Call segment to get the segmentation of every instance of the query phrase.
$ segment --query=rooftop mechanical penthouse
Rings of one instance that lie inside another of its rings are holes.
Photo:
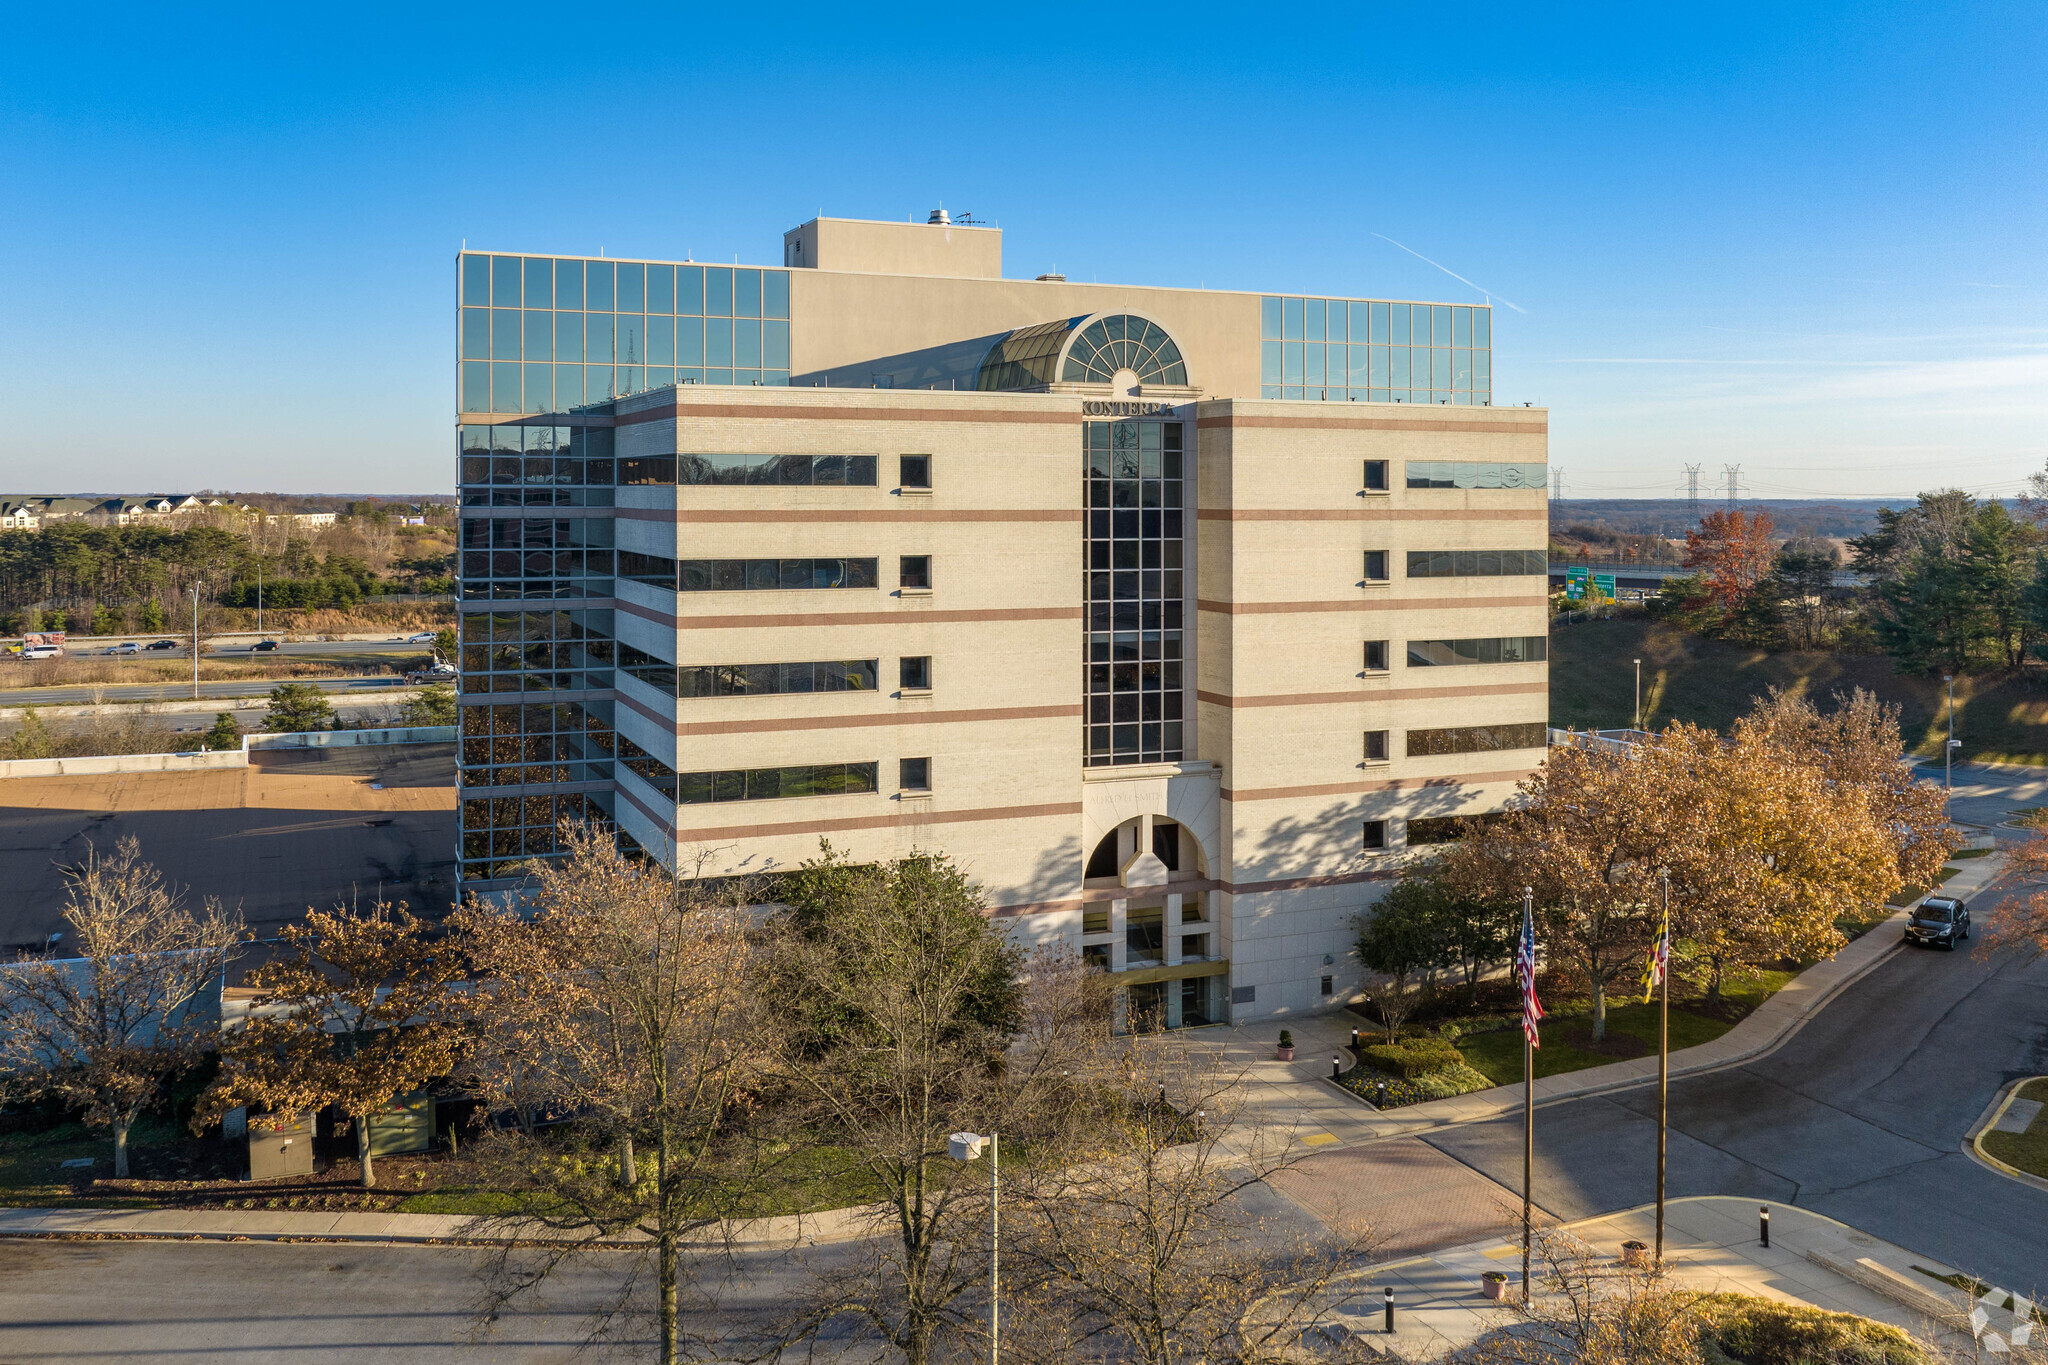
[[[561,816],[603,818],[664,863],[718,849],[714,873],[792,868],[827,839],[860,861],[941,849],[973,873],[1020,942],[1064,941],[1120,977],[1133,1024],[1175,1027],[1328,1008],[1361,988],[1351,925],[1418,847],[1456,837],[1461,817],[1496,809],[1542,757],[1546,714],[1546,412],[1492,406],[1488,307],[1003,279],[995,228],[817,219],[786,233],[778,268],[464,253],[459,259],[463,872],[472,889],[511,885],[522,860],[551,854]]]

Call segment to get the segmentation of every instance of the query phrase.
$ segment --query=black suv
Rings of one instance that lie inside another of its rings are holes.
[[[1904,936],[1906,942],[1938,945],[1952,951],[1959,940],[1968,939],[1970,932],[1970,916],[1965,902],[1951,897],[1934,897],[1926,900],[1912,910],[1906,925]]]

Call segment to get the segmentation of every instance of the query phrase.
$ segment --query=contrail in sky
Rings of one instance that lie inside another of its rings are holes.
[[[1391,238],[1375,232],[1371,234],[1422,260],[1485,296],[1491,301],[1497,301],[1505,304],[1518,313],[1526,314],[1527,310],[1480,286],[1445,266]]]

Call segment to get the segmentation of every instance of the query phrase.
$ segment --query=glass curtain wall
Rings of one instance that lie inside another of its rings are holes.
[[[787,385],[790,364],[788,271],[672,263],[462,254],[459,259],[460,411],[502,413],[559,412],[674,383]]]
[[[461,505],[458,568],[461,715],[459,752],[461,877],[471,880],[517,876],[525,860],[556,853],[556,823],[564,818],[610,822],[615,741],[611,695],[615,669],[613,505],[615,474],[611,430],[512,422],[462,425],[458,430],[458,478]]]
[[[1270,399],[1491,406],[1491,307],[1267,296],[1261,307],[1261,394]]]
[[[1086,572],[1085,752],[1088,765],[1178,761],[1183,753],[1184,429],[1182,422],[1145,420],[1085,423]]]

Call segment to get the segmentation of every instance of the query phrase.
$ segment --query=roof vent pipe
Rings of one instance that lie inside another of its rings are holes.
[[[949,214],[944,208],[936,208],[931,211],[927,221],[929,225],[951,225],[951,220]]]

